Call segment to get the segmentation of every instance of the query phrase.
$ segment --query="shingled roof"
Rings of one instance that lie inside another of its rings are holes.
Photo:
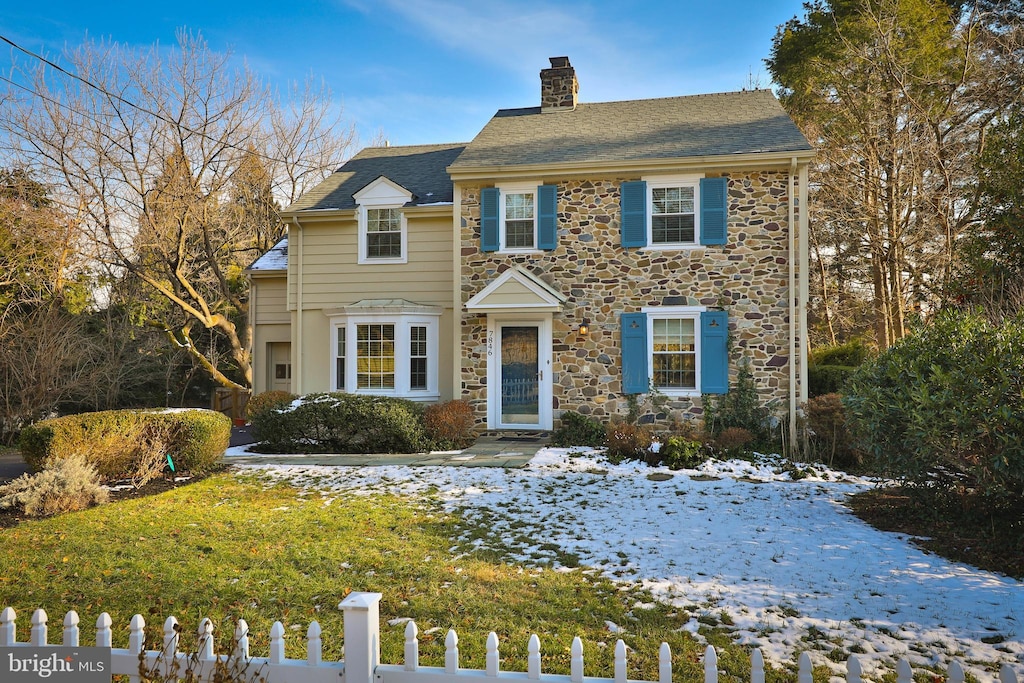
[[[543,114],[540,107],[499,110],[450,167],[453,173],[478,168],[571,163],[632,161],[772,152],[811,151],[810,145],[769,90],[737,92],[577,105],[574,110]]]
[[[406,206],[453,202],[453,185],[446,169],[465,148],[465,143],[365,148],[320,184],[305,194],[287,208],[286,212],[291,212],[355,208],[354,194],[378,178],[383,176],[410,191],[413,196]]]

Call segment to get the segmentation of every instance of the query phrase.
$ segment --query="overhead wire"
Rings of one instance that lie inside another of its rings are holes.
[[[192,134],[240,152],[251,153],[265,160],[287,165],[293,162],[273,157],[253,149],[243,148],[189,127],[162,114],[140,105],[97,84],[22,46],[0,33],[0,41],[4,42],[28,56],[71,78],[76,80],[108,97],[155,118]],[[78,110],[66,103],[48,96],[32,88],[25,86],[0,75],[0,80],[4,81],[56,105],[97,122],[95,118]],[[314,167],[296,163],[295,166],[308,170],[319,170]]]

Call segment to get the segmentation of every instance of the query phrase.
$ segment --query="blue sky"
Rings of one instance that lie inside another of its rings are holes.
[[[0,19],[0,33],[34,51],[56,58],[65,45],[78,45],[86,35],[132,45],[173,44],[176,29],[184,27],[200,32],[216,51],[230,50],[270,83],[281,86],[312,75],[324,79],[365,143],[380,131],[393,145],[465,141],[471,139],[497,109],[539,104],[539,70],[549,65],[547,57],[567,55],[576,69],[582,102],[594,102],[739,90],[758,78],[762,88],[770,85],[764,62],[777,26],[801,12],[802,0],[669,0],[601,2],[518,0],[346,0],[219,2],[142,0],[89,2],[58,0],[44,3],[23,2],[5,8]],[[0,71],[8,71],[10,53],[0,50]]]

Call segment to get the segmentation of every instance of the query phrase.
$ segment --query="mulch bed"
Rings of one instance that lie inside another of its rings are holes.
[[[921,493],[897,487],[871,489],[851,497],[847,504],[859,518],[881,530],[905,534],[918,547],[946,558],[1019,579],[1024,578],[1024,508],[1016,507],[997,511],[969,499],[952,498],[945,500],[936,495],[926,496]]]

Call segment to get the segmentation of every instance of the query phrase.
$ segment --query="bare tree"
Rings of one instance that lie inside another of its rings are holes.
[[[987,132],[1003,110],[1020,97],[1021,69],[1019,60],[1012,58],[1020,31],[996,27],[993,16],[978,8],[958,13],[959,3],[936,0],[858,0],[809,4],[807,18],[789,22],[778,31],[768,67],[783,89],[784,105],[819,150],[813,181],[812,227],[819,265],[819,293],[829,331],[842,326],[843,296],[870,300],[875,340],[882,349],[906,333],[909,317],[942,304],[955,274],[959,247],[966,232],[978,221],[975,163],[985,145]]]
[[[276,202],[288,203],[328,175],[347,153],[355,138],[351,126],[341,126],[340,115],[326,88],[310,82],[282,97],[261,83],[247,67],[234,67],[231,55],[212,52],[200,37],[181,31],[174,49],[134,50],[110,43],[89,42],[63,55],[68,67],[63,73],[44,63],[30,62],[19,67],[35,94],[23,96],[0,112],[0,127],[15,144],[14,156],[56,188],[56,198],[90,237],[91,257],[115,272],[130,274],[146,285],[151,295],[170,303],[148,322],[163,329],[171,342],[189,353],[221,385],[245,388],[252,380],[247,293],[241,271],[280,230]],[[196,345],[194,330],[207,330],[225,350],[233,371]],[[257,201],[241,201],[246,191],[258,185]]]

